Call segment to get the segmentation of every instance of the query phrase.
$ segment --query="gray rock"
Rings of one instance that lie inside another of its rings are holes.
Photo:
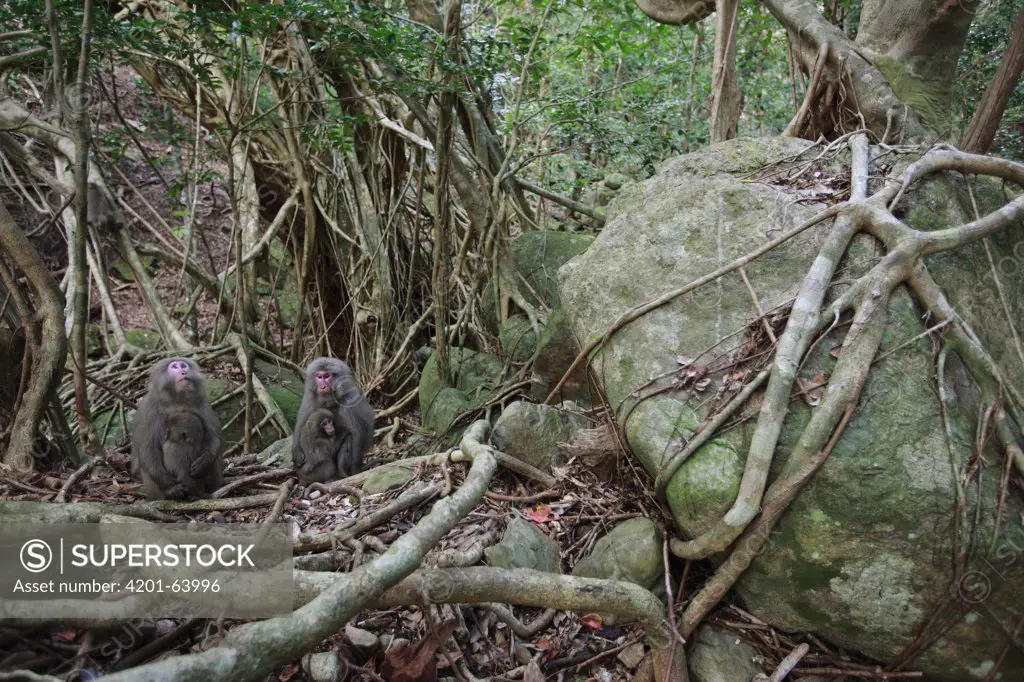
[[[418,389],[418,397],[424,426],[438,435],[443,436],[449,431],[452,421],[457,413],[486,402],[495,395],[501,372],[501,361],[494,355],[453,346],[450,350],[450,363],[453,376],[445,380],[438,373],[436,353],[430,355],[423,368]],[[458,432],[449,434],[448,442],[456,442],[458,437]]]
[[[629,178],[625,175],[621,173],[616,173],[609,173],[604,177],[603,186],[610,190],[619,190],[624,185],[629,182]]]
[[[529,286],[523,288],[523,295],[533,304],[554,308],[559,304],[558,277],[559,268],[572,258],[585,251],[595,241],[591,235],[546,231],[524,233],[511,242],[510,252],[515,269],[526,281]]]
[[[704,625],[697,631],[697,640],[689,657],[688,662],[691,675],[691,682],[748,682],[762,670],[755,662],[757,655],[756,649],[738,640],[736,635],[725,630]]]
[[[274,442],[263,450],[258,456],[257,461],[261,463],[272,463],[277,466],[284,468],[292,468],[292,449],[293,437],[290,436]]]
[[[436,434],[443,436],[449,432],[455,419],[462,413],[473,407],[473,401],[461,390],[449,387],[439,390],[433,397],[431,402],[427,404],[423,411],[422,418],[424,427]]]
[[[390,465],[373,469],[364,481],[361,489],[366,495],[371,495],[402,487],[413,479],[412,471],[404,466],[398,465]]]
[[[637,642],[618,653],[617,658],[626,668],[631,670],[635,668],[640,664],[644,657],[644,646],[642,642]]]
[[[313,682],[342,682],[349,667],[339,659],[337,652],[311,653],[302,658],[302,668]]]
[[[368,656],[373,654],[380,645],[379,638],[371,632],[350,625],[346,625],[345,630],[345,637],[358,653],[363,656]]]
[[[525,568],[555,573],[560,573],[560,546],[533,523],[516,516],[509,523],[500,542],[483,550],[489,565],[506,569]]]
[[[543,470],[562,464],[567,460],[560,452],[559,443],[569,443],[579,430],[588,426],[587,421],[578,416],[546,405],[517,401],[506,408],[496,422],[490,439],[497,449]]]
[[[621,522],[596,542],[590,554],[578,562],[572,571],[574,576],[628,581],[651,590],[661,579],[663,574],[661,534],[657,526],[651,519],[639,517]]]
[[[753,614],[786,631],[810,631],[877,660],[890,661],[911,643],[949,593],[952,582],[950,512],[957,494],[935,382],[934,350],[927,339],[906,343],[923,332],[919,311],[904,290],[891,300],[881,353],[893,353],[873,366],[856,412],[821,469],[779,521],[767,545],[737,583],[737,591]],[[775,138],[731,141],[670,161],[648,181],[624,187],[607,210],[608,222],[594,245],[560,269],[560,295],[572,331],[578,339],[596,338],[625,311],[750,252],[824,208],[805,192],[741,180],[738,175],[808,149],[807,141]],[[709,366],[734,352],[746,335],[725,338],[751,321],[750,293],[735,272],[643,316],[614,335],[592,362],[619,420],[630,410],[625,434],[631,449],[648,472],[656,473],[665,453],[677,451],[707,415],[708,393],[667,392],[635,405],[635,393],[679,367],[677,357],[696,357],[709,347],[717,350],[700,361]],[[1024,592],[1012,586],[1024,584],[1024,504],[1017,496],[1007,497],[1002,537],[987,562],[1001,567],[997,576],[978,556],[979,583],[965,587],[967,600],[984,601],[985,617],[966,609],[960,619],[912,665],[937,681],[972,679],[993,666],[1002,652],[1004,633],[1024,612]],[[1024,320],[1024,296],[1011,296],[1009,315],[1001,307],[984,251],[979,243],[929,258],[930,271],[1017,388],[1024,393],[1024,365],[1016,353],[1007,320]],[[677,526],[691,538],[709,529],[735,501],[752,428],[727,431],[698,450],[669,482],[667,500]],[[765,311],[786,304],[796,293],[830,228],[810,229],[748,265],[747,272]],[[960,178],[940,175],[906,198],[906,221],[922,231],[953,227],[970,219],[970,199]],[[977,413],[976,393],[959,360],[951,356],[946,369],[955,463],[961,471],[972,451]],[[982,461],[981,485],[974,478],[966,491],[973,508],[997,509],[1000,455],[993,452]],[[777,476],[812,413],[802,400],[791,401],[770,476]],[[851,281],[877,261],[875,245],[864,235],[854,241],[835,279]],[[801,369],[801,379],[832,372],[836,361],[828,352],[841,343],[846,330],[837,330],[819,343]],[[992,237],[994,254],[1024,254],[1019,230]],[[1006,291],[1024,292],[1024,269],[1004,260],[1002,285]],[[979,182],[974,191],[983,215],[999,201],[996,183]],[[1024,654],[1013,649],[1000,669],[1008,678],[1024,677]],[[992,513],[979,518],[980,547],[992,547]],[[754,397],[744,414],[757,410],[761,396]],[[723,378],[712,374],[711,392]]]

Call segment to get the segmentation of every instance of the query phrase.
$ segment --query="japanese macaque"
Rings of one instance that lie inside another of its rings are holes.
[[[353,475],[361,471],[365,452],[372,446],[374,414],[372,408],[356,384],[350,368],[341,360],[322,357],[313,361],[307,368],[305,390],[298,414],[293,445],[293,465],[307,483],[324,482]],[[323,457],[323,451],[316,448],[323,444],[335,464],[333,470],[314,461],[314,457]],[[334,432],[328,446],[325,438],[324,421],[321,411],[329,417]],[[317,467],[314,478],[312,467]]]
[[[179,409],[170,411],[166,416],[162,446],[164,466],[175,482],[166,492],[168,499],[193,499],[207,496],[222,485],[222,477],[219,467],[205,467],[201,464],[196,467],[198,471],[194,474],[192,470],[203,454],[201,449],[204,439],[204,426],[199,416],[187,409]]]
[[[318,409],[311,412],[298,436],[305,461],[297,470],[299,483],[304,486],[317,482],[332,480],[338,476],[337,459],[345,434],[339,433],[335,427],[335,421],[332,412],[326,409]]]
[[[141,477],[146,498],[150,500],[181,499],[187,496],[206,497],[221,485],[223,473],[220,425],[206,397],[204,379],[192,361],[184,358],[169,358],[156,364],[151,373],[148,391],[140,403],[133,426],[132,441],[133,473]],[[188,464],[181,461],[183,455]]]

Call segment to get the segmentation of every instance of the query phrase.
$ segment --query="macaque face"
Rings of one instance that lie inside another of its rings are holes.
[[[321,423],[321,428],[327,436],[334,436],[335,429],[333,421],[329,419],[324,419]]]
[[[316,388],[318,394],[329,394],[332,390],[334,375],[332,372],[326,371],[318,371],[314,373],[314,377]]]
[[[185,361],[178,360],[170,363],[167,369],[167,374],[178,390],[186,390],[190,388],[193,382],[193,375],[191,365]]]

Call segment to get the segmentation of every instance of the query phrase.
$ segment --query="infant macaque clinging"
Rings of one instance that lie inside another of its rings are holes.
[[[374,411],[356,384],[350,368],[341,360],[322,357],[313,361],[306,369],[305,391],[298,415],[293,444],[293,464],[303,485],[351,476],[361,471],[364,453],[372,446]]]

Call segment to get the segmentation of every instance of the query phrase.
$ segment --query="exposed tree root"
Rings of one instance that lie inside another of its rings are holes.
[[[655,630],[664,624],[664,605],[651,593],[642,587],[623,581],[575,577],[528,569],[509,569],[476,566],[463,568],[419,570],[384,592],[373,604],[377,609],[413,604],[423,605],[443,603],[474,604],[501,603],[586,613],[593,612],[611,613],[628,618],[642,620],[647,628]],[[297,571],[295,575],[297,603],[304,603],[348,578],[339,574]]]
[[[892,215],[892,209],[912,183],[943,170],[994,176],[1024,186],[1024,166],[1009,161],[972,155],[942,147],[928,152],[906,170],[902,179],[891,180],[873,195],[868,197],[869,147],[864,132],[849,137],[853,153],[850,200],[827,210],[763,247],[701,278],[623,313],[600,338],[585,347],[548,398],[555,395],[567,376],[623,326],[675,298],[738,268],[817,222],[830,217],[836,218],[794,301],[785,330],[780,337],[748,454],[739,492],[731,509],[707,533],[688,541],[672,540],[671,550],[685,559],[702,559],[732,547],[729,557],[687,607],[679,630],[684,637],[692,634],[703,618],[727,592],[760,551],[779,517],[827,458],[854,411],[861,390],[875,361],[886,323],[886,306],[895,289],[907,285],[931,317],[926,335],[940,334],[962,358],[979,385],[1007,461],[1024,473],[1024,459],[1017,435],[1024,424],[1024,400],[946,299],[927,271],[923,258],[982,239],[1024,220],[1024,197],[1019,197],[1001,208],[961,226],[930,232],[917,231]],[[855,315],[824,393],[779,476],[765,492],[768,473],[788,409],[795,379],[817,336],[834,328],[844,312],[852,309]],[[837,267],[855,236],[863,231],[876,237],[889,252],[824,310],[823,303]],[[717,432],[766,377],[760,374],[694,434],[689,443],[658,472],[655,489],[661,495],[681,463]]]

